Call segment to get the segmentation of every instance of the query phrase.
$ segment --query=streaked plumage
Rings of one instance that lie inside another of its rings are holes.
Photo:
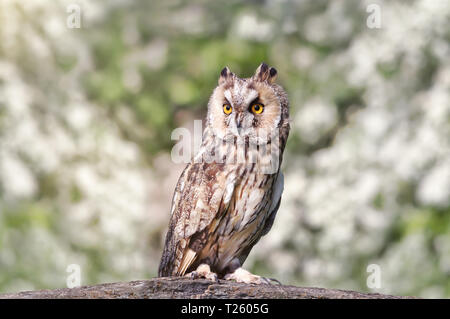
[[[273,82],[276,77],[276,70],[262,63],[252,78],[241,79],[235,76],[227,67],[223,69],[219,78],[219,85],[214,91],[209,101],[207,118],[202,145],[198,154],[186,167],[179,180],[173,196],[171,218],[159,270],[159,276],[181,276],[196,270],[202,264],[208,264],[211,270],[222,277],[233,272],[243,264],[253,246],[270,230],[279,206],[283,189],[283,176],[279,169],[285,144],[289,133],[288,99],[281,87]],[[268,139],[262,139],[266,131],[271,134]],[[208,160],[208,154],[216,156],[214,161]],[[277,151],[270,154],[263,152],[271,149]],[[226,153],[225,161],[220,161]]]

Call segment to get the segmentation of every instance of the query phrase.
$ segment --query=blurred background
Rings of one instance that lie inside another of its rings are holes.
[[[262,60],[278,69],[279,80],[290,96],[292,127],[284,159],[285,193],[272,231],[256,245],[244,266],[257,274],[276,278],[286,284],[313,286],[426,297],[450,297],[450,2],[445,0],[399,1],[296,1],[292,0],[254,1],[117,0],[113,1],[37,1],[1,0],[0,11],[0,292],[66,287],[67,265],[80,264],[82,285],[150,278],[156,275],[168,222],[171,197],[183,165],[171,162],[171,131],[177,127],[192,128],[194,120],[204,118],[207,101],[225,64],[240,76],[251,76]],[[382,287],[373,290],[366,285],[369,264],[379,265]],[[369,4],[379,5],[381,29],[368,27]],[[73,11],[73,3],[81,10],[80,28],[74,27]]]

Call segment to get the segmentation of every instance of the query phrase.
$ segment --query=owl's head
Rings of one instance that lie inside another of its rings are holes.
[[[288,101],[286,93],[280,86],[275,83],[277,72],[275,68],[270,67],[263,62],[257,69],[254,75],[249,78],[238,78],[227,66],[222,70],[219,77],[218,84],[211,97],[208,105],[207,126],[214,131],[215,135],[221,138],[234,137],[239,137],[243,138],[248,137],[252,138],[278,130],[289,130],[289,122]]]

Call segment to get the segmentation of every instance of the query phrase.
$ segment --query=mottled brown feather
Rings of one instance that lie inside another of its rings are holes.
[[[277,71],[262,63],[252,78],[240,79],[227,68],[222,69],[219,79],[219,85],[214,91],[208,103],[208,114],[200,152],[186,167],[177,184],[172,202],[172,212],[158,274],[162,276],[180,276],[195,269],[200,263],[207,263],[215,273],[223,276],[236,258],[242,265],[252,248],[271,228],[280,204],[283,186],[282,175],[279,169],[289,130],[289,116],[287,95],[281,87],[274,83]],[[279,140],[268,140],[268,144],[258,144],[256,148],[251,148],[249,140],[252,136],[260,136],[261,130],[279,131]],[[274,159],[260,151],[271,146],[279,147],[277,166],[273,172],[267,173],[263,169],[268,161]],[[249,131],[243,139],[244,143],[238,142],[238,136],[229,135],[237,117]],[[249,105],[253,100],[264,104],[264,112],[258,115],[249,113]],[[233,105],[233,114],[226,116],[221,108],[225,100]],[[221,160],[226,148],[229,152],[226,160],[243,158],[244,162],[231,162],[219,163],[217,158]],[[210,151],[217,156],[216,161],[208,162],[197,160]],[[256,164],[250,159],[257,159]],[[226,140],[233,142],[225,144]]]

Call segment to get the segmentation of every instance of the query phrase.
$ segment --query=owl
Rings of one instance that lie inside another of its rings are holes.
[[[213,280],[222,279],[255,284],[270,283],[269,279],[251,273],[243,268],[243,264],[254,245],[271,229],[280,203],[283,190],[283,175],[280,170],[282,156],[289,133],[289,108],[287,94],[275,81],[277,74],[276,69],[262,63],[251,78],[238,78],[227,66],[221,71],[217,86],[210,97],[201,146],[198,153],[186,167],[180,177],[173,196],[170,221],[158,273],[159,277],[180,276],[200,277]]]

